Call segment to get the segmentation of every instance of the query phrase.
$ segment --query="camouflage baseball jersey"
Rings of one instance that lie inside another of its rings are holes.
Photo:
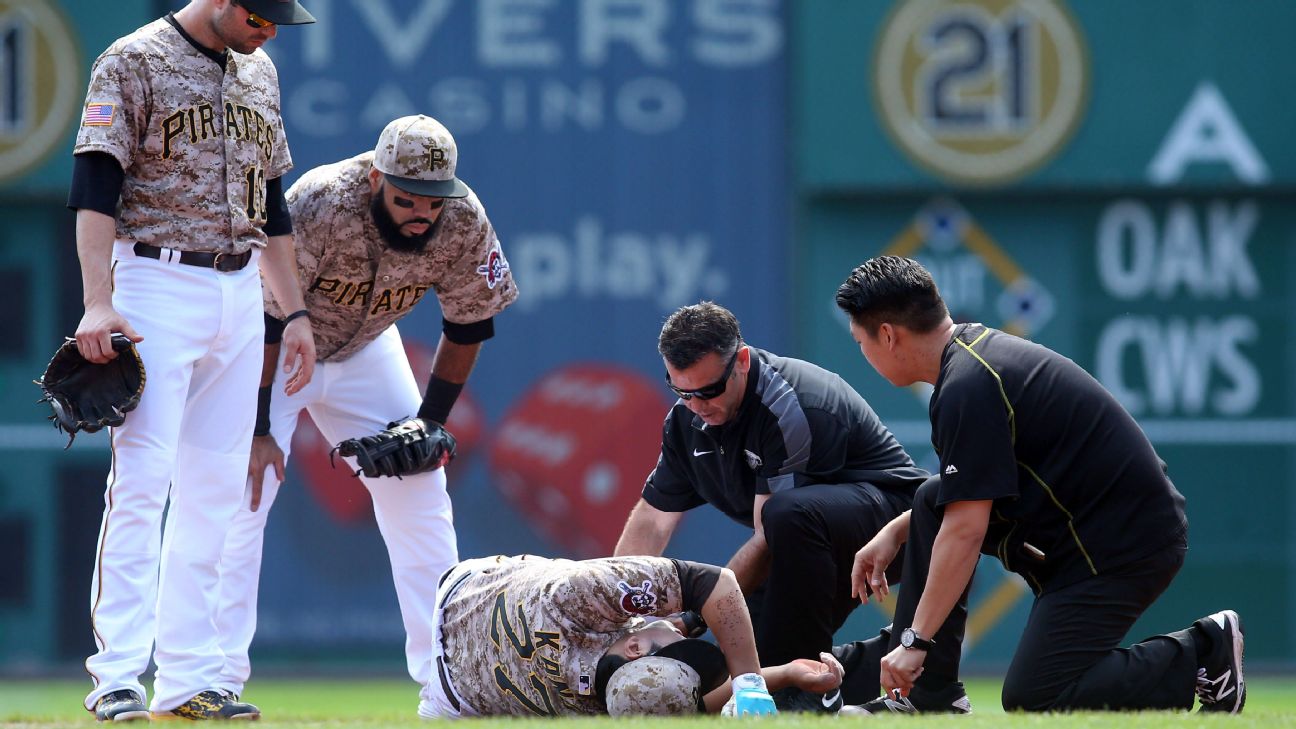
[[[422,252],[391,251],[382,241],[370,211],[371,192],[367,176],[375,153],[368,153],[308,171],[285,193],[295,228],[299,280],[311,318],[319,361],[333,362],[346,360],[411,311],[430,290],[439,301],[445,320],[466,325],[497,315],[519,296],[496,234],[476,194],[445,200],[434,235]],[[267,312],[281,318],[285,315],[265,286]]]
[[[74,153],[105,152],[116,158],[126,173],[115,225],[117,238],[178,249],[240,253],[266,242],[261,227],[266,221],[266,181],[284,175],[292,166],[281,120],[278,75],[270,58],[260,49],[249,55],[226,52],[226,69],[200,51],[165,19],[160,19],[116,41],[95,61]]]
[[[578,561],[525,557],[496,557],[466,561],[463,566],[476,572],[457,588],[444,606],[442,625],[448,674],[460,696],[481,715],[606,714],[593,690],[597,662],[612,644],[647,615],[665,616],[682,610],[682,588],[676,568],[670,559],[655,557],[625,557]]]

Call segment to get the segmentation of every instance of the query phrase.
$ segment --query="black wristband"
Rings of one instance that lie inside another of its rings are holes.
[[[267,313],[263,314],[265,328],[264,345],[273,345],[281,343],[282,339],[282,334],[284,326],[283,322]]]
[[[684,625],[684,633],[687,638],[700,638],[709,628],[699,612],[694,610],[687,610],[678,614],[681,621]]]
[[[462,390],[464,385],[450,382],[432,374],[429,380],[425,395],[417,414],[419,418],[432,421],[444,425],[448,418],[451,410]]]
[[[306,309],[301,309],[288,314],[282,321],[283,325],[286,325],[296,319],[303,317],[309,317],[309,311]]]
[[[443,332],[449,341],[462,345],[468,345],[480,343],[493,337],[494,333],[493,318],[489,317],[483,320],[467,324],[457,324],[443,318]]]
[[[265,436],[270,434],[270,428],[269,411],[272,395],[273,385],[269,385],[258,388],[258,400],[256,418],[253,434],[255,436]]]

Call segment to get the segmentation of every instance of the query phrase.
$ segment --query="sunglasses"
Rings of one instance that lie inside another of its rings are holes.
[[[690,400],[696,398],[700,400],[710,400],[720,396],[726,391],[728,381],[733,371],[738,353],[743,348],[739,347],[730,358],[720,379],[713,383],[694,390],[684,390],[677,387],[671,382],[669,373],[666,374],[665,379],[667,386],[683,400]]]
[[[275,25],[275,23],[265,19],[248,9],[240,3],[235,2],[231,4],[243,7],[248,16],[245,22],[250,27],[256,29],[263,29]]]

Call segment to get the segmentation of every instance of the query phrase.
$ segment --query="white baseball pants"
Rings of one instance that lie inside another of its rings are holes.
[[[201,691],[216,687],[224,661],[215,625],[221,549],[244,490],[263,349],[262,297],[256,257],[241,271],[229,273],[134,255],[130,241],[114,244],[114,306],[144,338],[137,346],[146,370],[146,385],[139,405],[111,435],[112,456],[91,592],[91,620],[98,651],[85,662],[95,686],[85,700],[87,710],[105,693],[128,688],[147,696],[140,682],[156,643],[157,670],[152,711],[169,711]],[[169,497],[164,540],[162,517]]]
[[[402,478],[360,478],[373,498],[376,519],[388,552],[406,635],[407,670],[421,686],[432,676],[433,621],[438,578],[457,561],[457,547],[444,469]],[[421,399],[397,329],[394,325],[346,361],[317,363],[312,382],[293,396],[284,396],[281,383],[276,382],[270,410],[271,432],[287,460],[301,409],[306,409],[325,438],[333,444],[349,438],[374,434],[396,419],[417,414]],[[227,540],[221,561],[221,593],[218,626],[227,660],[218,687],[240,694],[250,674],[248,650],[256,628],[256,611],[264,528],[279,487],[272,468],[267,468],[259,511],[250,511],[250,484]],[[345,461],[354,470],[354,458]]]

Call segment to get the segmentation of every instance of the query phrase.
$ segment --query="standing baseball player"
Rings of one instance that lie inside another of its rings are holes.
[[[661,555],[685,511],[709,503],[754,532],[728,563],[753,601],[758,645],[763,660],[776,665],[831,649],[833,635],[859,603],[850,594],[850,572],[855,551],[889,521],[908,508],[914,488],[928,475],[916,466],[864,399],[837,375],[805,361],[786,358],[745,345],[736,316],[711,301],[677,309],[663,325],[657,346],[665,364],[668,386],[680,397],[665,418],[661,453],[616,546],[616,555]]]
[[[215,629],[220,551],[244,490],[262,349],[261,272],[275,296],[293,311],[304,308],[293,270],[291,225],[279,180],[292,164],[282,126],[277,71],[260,47],[276,35],[277,25],[314,22],[295,0],[192,0],[186,7],[115,41],[94,63],[78,138],[69,206],[77,210],[76,233],[83,278],[85,312],[76,332],[77,347],[93,363],[114,358],[109,335],[120,331],[136,343],[148,377],[139,407],[111,435],[112,457],[92,585],[91,620],[98,651],[85,662],[95,686],[84,702],[100,721],[148,718],[140,677],[153,654],[157,668],[151,712],[193,719],[255,718],[259,710],[216,688],[224,661]],[[289,392],[311,380],[315,350],[309,320],[298,317],[283,333]],[[163,543],[162,514],[170,497]]]
[[[957,680],[968,587],[980,553],[993,555],[1030,584],[1036,598],[1003,685],[1003,708],[1028,711],[1191,709],[1195,693],[1204,711],[1238,713],[1245,704],[1242,624],[1236,612],[1227,609],[1196,621],[1191,627],[1121,648],[1126,632],[1169,585],[1181,567],[1188,547],[1184,499],[1167,476],[1167,469],[1134,419],[1106,389],[1074,362],[1042,346],[976,323],[954,324],[930,274],[915,260],[883,255],[856,267],[835,295],[865,358],[888,382],[901,387],[921,381],[934,385],[929,411],[940,471],[919,488],[911,509],[887,525],[856,557],[854,588],[860,596],[888,594],[885,571],[903,544],[906,585],[897,601],[889,653],[880,660],[881,685],[894,693],[865,704],[865,712],[921,712],[929,708],[909,698],[923,688],[930,694]]]
[[[777,714],[769,689],[795,688],[822,694],[839,686],[843,670],[830,655],[760,670],[752,629],[741,590],[732,572],[715,566],[655,557],[620,557],[579,561],[500,556],[465,561],[448,571],[439,581],[434,612],[434,672],[424,690],[418,713],[423,717],[672,714],[719,711],[733,695],[728,710],[738,714]],[[709,623],[718,644],[686,638],[682,630],[702,631]]]
[[[519,296],[495,231],[477,195],[456,177],[457,147],[451,134],[437,120],[421,115],[396,119],[383,130],[375,150],[306,172],[286,194],[296,229],[297,271],[317,340],[319,362],[313,383],[287,397],[272,391],[275,333],[290,306],[281,306],[273,296],[267,296],[267,357],[245,507],[238,513],[223,554],[219,628],[227,661],[219,686],[239,695],[250,673],[248,650],[254,633],[264,527],[284,475],[284,465],[300,412],[306,409],[329,442],[372,435],[397,419],[417,415],[420,426],[438,434],[471,372],[483,342],[494,334],[493,318]],[[406,633],[407,668],[421,686],[431,676],[432,614],[437,578],[459,559],[444,471],[440,468],[401,478],[361,477],[373,498],[376,519],[387,546]],[[396,324],[429,292],[441,305],[443,327],[426,393],[420,397]]]

